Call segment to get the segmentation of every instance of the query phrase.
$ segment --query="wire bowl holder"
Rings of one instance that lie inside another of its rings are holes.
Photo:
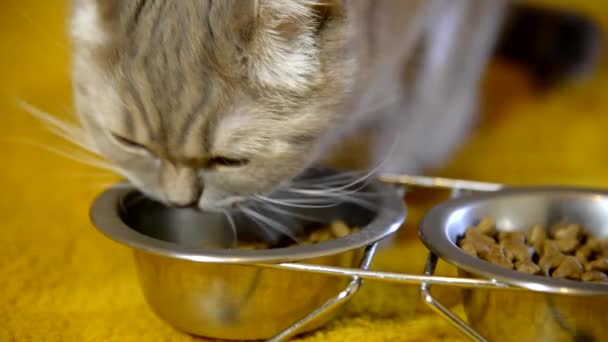
[[[501,290],[509,289],[531,293],[536,291],[529,288],[505,283],[489,277],[485,278],[450,277],[434,275],[439,258],[437,254],[430,251],[422,274],[412,274],[378,271],[368,269],[377,248],[378,242],[374,242],[366,247],[362,260],[358,268],[348,268],[298,263],[258,264],[257,266],[265,268],[275,268],[288,270],[346,277],[351,279],[350,283],[338,294],[310,313],[269,340],[275,342],[284,341],[298,334],[307,323],[312,321],[318,316],[332,309],[346,301],[359,291],[364,279],[395,283],[420,285],[420,293],[423,300],[433,311],[444,318],[465,335],[473,341],[488,341],[485,337],[444,305],[430,292],[433,285],[440,285],[472,289]],[[451,199],[478,192],[493,192],[508,188],[503,184],[431,177],[389,174],[379,176],[380,181],[402,187],[440,188],[451,190]],[[577,330],[570,333],[574,341],[593,341],[593,338],[583,338],[587,335]],[[608,286],[603,289],[605,295],[608,291]]]
[[[288,252],[279,248],[262,251],[231,250],[235,236],[227,236],[230,220],[217,213],[202,212],[194,209],[174,209],[137,197],[138,201],[132,201],[134,188],[108,188],[91,206],[91,218],[96,227],[108,237],[133,249],[142,289],[150,306],[162,318],[179,329],[197,335],[229,339],[266,339],[277,342],[316,328],[333,318],[338,308],[359,291],[364,280],[419,285],[422,299],[433,310],[474,341],[542,340],[587,342],[603,340],[608,334],[608,326],[605,322],[605,309],[608,305],[608,285],[538,276],[503,268],[466,254],[455,243],[475,221],[488,216],[495,218],[497,230],[517,231],[535,224],[550,225],[564,218],[574,219],[598,239],[608,237],[608,190],[552,187],[509,187],[502,184],[432,177],[383,174],[373,186],[389,190],[379,206],[383,208],[362,230],[344,238],[327,241],[325,246],[315,245],[296,247]],[[397,230],[406,215],[402,200],[407,186],[451,190],[451,199],[434,206],[421,221],[418,236],[429,251],[422,275],[369,270],[378,245]],[[462,301],[467,317],[467,323],[430,293],[433,285],[459,287],[463,292]],[[312,284],[314,296],[304,295],[285,306],[281,300],[295,296],[293,292],[310,273],[320,275],[341,277],[340,281],[325,287],[325,282]],[[356,255],[347,262],[316,263],[319,256],[356,251]],[[458,268],[458,276],[436,276],[435,271],[439,258]],[[353,208],[340,209],[340,215],[357,216]],[[314,216],[329,218],[328,212],[319,211]],[[302,304],[294,310],[289,309],[291,303]],[[269,271],[261,281],[260,272],[265,269]],[[210,243],[220,248],[200,248]],[[403,214],[389,214],[391,208]]]

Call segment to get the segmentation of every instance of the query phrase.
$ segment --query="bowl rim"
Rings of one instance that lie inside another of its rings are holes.
[[[337,254],[361,248],[380,241],[396,232],[404,223],[407,213],[407,209],[403,199],[398,193],[396,188],[375,180],[370,182],[369,186],[382,190],[381,204],[378,210],[378,214],[370,223],[359,230],[346,236],[310,245],[260,250],[230,249],[214,249],[191,247],[157,239],[141,233],[129,227],[123,221],[119,212],[119,203],[123,197],[138,191],[135,187],[127,183],[123,183],[119,186],[106,189],[94,199],[89,211],[89,216],[95,228],[108,238],[136,250],[177,259],[189,260],[196,262],[206,262],[236,264],[277,263],[299,261]]]
[[[507,188],[492,192],[474,194],[448,200],[437,205],[427,212],[419,223],[418,235],[426,248],[443,260],[461,269],[481,277],[494,280],[502,283],[538,292],[572,295],[587,295],[604,296],[608,295],[608,284],[577,281],[577,280],[558,279],[536,275],[532,275],[514,270],[508,270],[467,254],[448,238],[446,224],[448,218],[454,211],[471,204],[507,196],[529,195],[550,193],[560,195],[574,194],[597,195],[608,198],[608,191],[594,188],[558,186],[535,186],[533,187],[519,187]]]

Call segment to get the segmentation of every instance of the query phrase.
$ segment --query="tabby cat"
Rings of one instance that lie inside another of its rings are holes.
[[[73,46],[73,78],[75,101],[87,145],[147,195],[172,206],[197,206],[206,210],[222,210],[289,184],[292,178],[320,160],[343,150],[334,148],[345,139],[365,131],[373,133],[372,157],[366,167],[379,172],[421,172],[442,162],[467,133],[475,117],[479,98],[480,78],[494,48],[505,11],[506,0],[178,0],[74,0],[70,23]]]

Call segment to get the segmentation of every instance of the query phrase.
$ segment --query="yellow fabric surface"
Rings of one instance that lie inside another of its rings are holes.
[[[14,104],[20,98],[58,116],[73,115],[69,78],[69,45],[65,38],[65,4],[61,1],[3,0],[0,12],[0,235],[0,341],[191,341],[199,339],[178,332],[154,316],[145,303],[137,283],[132,256],[128,249],[110,241],[95,231],[88,218],[89,205],[96,194],[115,179],[102,172],[56,156],[35,146],[62,148],[68,146],[45,131],[42,126]],[[525,77],[512,69],[503,66],[493,68],[487,78],[486,112],[479,129],[440,173],[445,176],[523,184],[569,184],[608,187],[608,74],[604,68],[593,80],[579,85],[570,85],[541,96],[534,95]],[[344,316],[319,331],[302,337],[302,341],[460,341],[464,338],[443,319],[425,309],[418,299],[416,287],[367,282]],[[420,273],[427,253],[415,237],[416,222],[436,197],[417,192],[410,197],[411,212],[397,248],[382,252],[374,262],[374,269]],[[596,16],[606,27],[608,22],[608,5],[603,1],[569,1]],[[439,289],[439,295],[453,305],[459,300],[452,290]],[[440,272],[450,275],[454,270],[442,263]],[[570,2],[553,0],[540,2],[566,4]]]

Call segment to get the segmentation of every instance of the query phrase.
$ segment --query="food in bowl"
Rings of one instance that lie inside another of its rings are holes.
[[[282,247],[291,247],[315,244],[321,242],[343,237],[358,231],[359,227],[351,227],[341,220],[335,220],[328,224],[315,227],[307,230],[309,233],[302,241],[292,242],[286,245],[276,245],[264,242],[254,241],[256,242],[240,241],[239,240],[237,248],[242,249],[268,249]]]
[[[505,268],[536,275],[541,275],[559,278],[585,281],[608,282],[608,239],[599,240],[591,236],[585,228],[578,224],[569,222],[561,222],[554,225],[549,229],[541,225],[532,226],[525,232],[521,231],[513,232],[499,232],[491,218],[484,218],[475,226],[468,228],[463,236],[458,242],[458,246],[466,253]]]

